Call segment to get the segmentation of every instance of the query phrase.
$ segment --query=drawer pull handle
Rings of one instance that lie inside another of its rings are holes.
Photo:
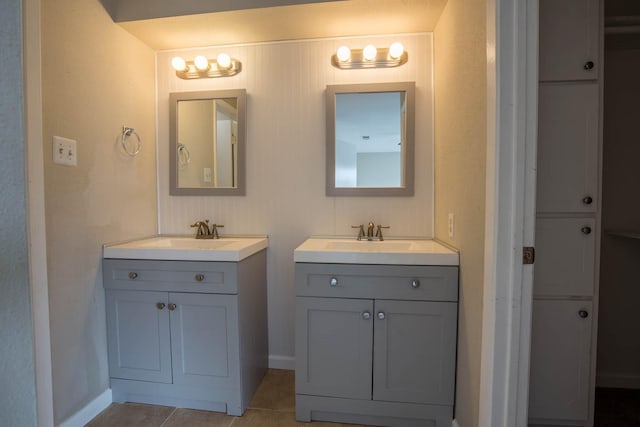
[[[386,316],[384,312],[380,311],[382,312],[378,312],[377,316],[379,320],[384,320]]]
[[[335,287],[338,285],[338,279],[336,277],[332,277],[330,280],[330,286]]]
[[[156,308],[160,310],[164,309],[165,305],[165,303],[160,302],[155,305],[158,307]]]
[[[420,281],[416,279],[414,279],[411,284],[412,288],[416,289],[420,287]]]
[[[592,204],[593,200],[592,197],[588,196],[585,196],[582,200],[582,201],[585,205],[589,205]]]
[[[196,274],[195,276],[195,280],[199,282],[201,282],[204,280],[205,276],[202,274]]]
[[[168,303],[168,308],[170,311],[174,311],[177,307],[176,304],[170,303],[169,305]]]
[[[371,313],[368,311],[364,311],[362,314],[362,318],[365,320],[369,320],[371,317]]]
[[[579,310],[578,314],[579,316],[579,317],[583,318],[583,319],[588,317],[589,315],[588,311],[584,310]]]
[[[583,69],[586,70],[592,70],[594,67],[594,62],[592,61],[588,61],[583,65]]]
[[[581,232],[586,235],[590,234],[592,230],[591,227],[587,226],[585,226],[581,228]]]
[[[129,278],[129,279],[133,280],[137,278],[138,276],[139,275],[135,272],[129,272],[128,276]]]

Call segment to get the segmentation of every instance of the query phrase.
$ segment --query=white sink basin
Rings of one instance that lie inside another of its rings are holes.
[[[415,265],[459,265],[459,258],[458,253],[432,240],[410,239],[376,241],[356,240],[352,238],[314,238],[306,239],[294,252],[294,262],[321,263],[347,263],[370,264]]]
[[[108,244],[103,246],[103,258],[166,260],[209,261],[239,261],[267,247],[269,240],[265,237],[222,237],[218,239],[196,239],[192,236],[187,237],[177,236],[160,236],[117,244]]]

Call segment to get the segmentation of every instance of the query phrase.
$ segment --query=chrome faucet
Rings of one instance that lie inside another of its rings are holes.
[[[197,221],[189,227],[196,228],[197,226],[197,230],[195,238],[198,239],[219,239],[218,228],[223,227],[223,225],[213,224],[209,227],[209,220],[203,221]]]
[[[382,228],[387,229],[391,226],[385,226],[379,225],[376,227],[372,221],[368,223],[366,234],[365,232],[363,224],[359,225],[353,225],[352,228],[358,228],[357,240],[361,240],[364,238],[369,241],[377,240],[382,241],[384,240],[382,232]],[[374,229],[376,230],[374,237]]]
[[[373,222],[369,222],[368,224],[367,231],[367,240],[373,240],[374,234],[374,224]]]

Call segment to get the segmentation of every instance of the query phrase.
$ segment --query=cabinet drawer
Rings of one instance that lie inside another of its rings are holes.
[[[297,263],[295,272],[296,296],[340,297],[347,298],[377,298],[405,300],[458,301],[458,267],[371,265]]]
[[[237,263],[231,262],[207,262],[173,261],[129,260],[104,259],[103,264],[104,287],[110,289],[144,290],[151,291],[172,291],[210,293],[226,293],[230,294],[237,293]]]

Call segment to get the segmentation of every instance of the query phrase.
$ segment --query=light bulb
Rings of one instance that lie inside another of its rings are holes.
[[[208,60],[205,56],[199,55],[194,58],[194,64],[198,70],[203,71],[207,70],[209,68],[209,64]]]
[[[389,54],[391,58],[396,59],[400,58],[404,52],[404,46],[399,42],[395,42],[390,45],[389,52]]]
[[[348,60],[351,56],[351,52],[349,47],[345,46],[340,46],[337,51],[336,55],[339,61],[343,62]]]
[[[231,65],[231,59],[229,55],[225,53],[220,53],[217,57],[217,63],[219,68],[228,69]]]
[[[180,57],[173,57],[171,61],[172,67],[177,71],[182,71],[186,69],[186,63],[184,59]]]
[[[374,46],[370,44],[364,47],[363,52],[363,56],[365,60],[370,61],[371,61],[376,58],[377,54],[377,50],[375,46]]]

